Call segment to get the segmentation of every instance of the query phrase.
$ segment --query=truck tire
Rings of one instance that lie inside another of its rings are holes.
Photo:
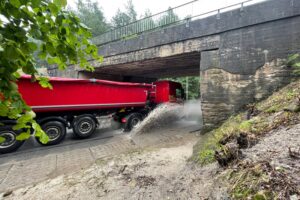
[[[72,125],[73,129],[73,132],[75,136],[82,139],[90,137],[95,131],[96,129],[97,123],[96,125],[95,119],[89,116],[80,116],[75,119],[74,120]]]
[[[137,127],[137,126],[143,119],[143,118],[142,114],[138,113],[133,113],[129,114],[126,118],[127,118],[127,121],[125,125],[124,131],[127,132],[128,132]]]
[[[48,135],[49,139],[48,143],[44,144],[39,141],[39,138],[36,138],[37,141],[41,144],[45,146],[54,145],[58,144],[65,138],[66,134],[66,127],[62,122],[56,121],[50,121],[45,123],[41,125],[41,127],[47,135]]]
[[[12,126],[0,126],[0,136],[6,139],[6,141],[5,142],[0,144],[0,153],[3,154],[13,152],[20,148],[25,141],[20,141],[16,140],[17,135],[21,133],[21,131],[19,130],[16,131],[12,129]]]

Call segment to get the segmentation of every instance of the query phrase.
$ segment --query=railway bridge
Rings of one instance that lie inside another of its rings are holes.
[[[207,128],[214,126],[225,119],[231,114],[241,109],[244,105],[266,97],[278,88],[289,82],[293,76],[292,69],[287,66],[285,60],[289,55],[299,52],[300,48],[300,0],[264,0],[259,1],[251,0],[243,3],[201,14],[194,14],[180,19],[171,15],[178,8],[146,18],[110,31],[92,39],[99,47],[99,54],[104,56],[104,62],[100,63],[93,60],[89,61],[95,66],[95,72],[91,73],[84,71],[77,66],[70,67],[67,71],[59,72],[55,68],[48,70],[51,75],[61,76],[108,79],[110,80],[140,82],[150,82],[157,79],[167,77],[200,76],[201,104],[204,123]],[[159,18],[167,13],[170,17],[165,22],[156,26],[155,18]],[[197,10],[195,4],[201,2],[197,0],[183,6],[194,6],[192,10]]]

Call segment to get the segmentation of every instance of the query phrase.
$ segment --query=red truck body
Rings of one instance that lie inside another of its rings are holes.
[[[101,117],[109,117],[126,131],[130,131],[138,125],[156,105],[168,102],[182,102],[184,96],[182,86],[178,83],[170,81],[159,81],[152,84],[138,83],[129,83],[108,81],[92,79],[88,80],[81,79],[59,78],[49,78],[53,89],[42,88],[38,82],[31,82],[31,76],[22,76],[18,82],[18,88],[24,100],[36,113],[36,120],[49,138],[48,143],[42,145],[52,145],[59,144],[65,137],[67,133],[67,128],[73,129],[73,135],[81,139],[90,137],[101,123]],[[16,150],[22,145],[24,141],[19,141],[15,138],[25,130],[14,130],[13,126],[17,121],[0,117],[0,123],[5,125],[0,127],[0,137],[5,138],[4,142],[0,143],[0,153],[8,153]]]
[[[169,81],[163,80],[165,81],[159,81],[154,83],[155,87],[155,95],[154,102],[157,104],[169,102],[172,103],[178,103],[182,101],[184,97],[183,96],[183,90],[181,84],[176,82]]]
[[[92,80],[63,78],[50,78],[50,82],[53,86],[53,90],[43,88],[36,82],[32,83],[29,76],[21,78],[18,83],[19,90],[26,103],[36,112],[48,112],[84,110],[105,109],[124,107],[142,107],[146,105],[148,91],[152,90],[153,85],[149,84],[131,83],[116,82],[90,79]]]
[[[89,110],[134,107],[144,107],[151,96],[153,103],[157,104],[169,102],[177,102],[178,96],[176,93],[176,89],[181,88],[181,84],[169,81],[159,81],[152,84],[118,82],[92,79],[88,80],[84,79],[58,78],[50,78],[50,82],[54,89],[47,89],[43,88],[36,82],[31,82],[31,76],[23,76],[18,83],[19,91],[27,104],[36,112],[57,112],[66,111]]]

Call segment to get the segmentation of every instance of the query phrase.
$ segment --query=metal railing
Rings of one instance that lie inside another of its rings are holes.
[[[129,39],[137,36],[142,33],[160,28],[182,23],[186,23],[188,27],[190,21],[208,17],[214,15],[220,18],[220,13],[225,12],[236,9],[242,9],[246,6],[250,5],[267,0],[249,0],[231,5],[216,9],[207,12],[203,12],[203,6],[202,8],[203,1],[199,0],[194,0],[184,4],[150,16],[125,25],[117,28],[113,29],[93,38],[92,42],[97,45],[100,45],[124,39]]]

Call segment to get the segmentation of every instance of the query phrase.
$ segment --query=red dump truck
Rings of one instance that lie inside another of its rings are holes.
[[[50,78],[50,83],[54,86],[52,90],[43,88],[36,82],[32,83],[30,76],[24,76],[18,82],[19,91],[25,101],[36,113],[36,120],[49,137],[49,142],[45,145],[54,145],[60,143],[65,137],[67,128],[73,129],[73,134],[77,137],[82,138],[86,138],[92,135],[100,124],[99,117],[111,115],[114,121],[119,123],[123,126],[124,130],[128,131],[135,127],[158,104],[170,102],[181,102],[184,98],[184,92],[181,84],[170,81],[159,81],[151,84],[139,83],[130,83],[91,79],[89,80],[81,79],[59,78]],[[25,142],[16,140],[16,137],[22,130],[16,131],[11,128],[17,122],[2,118],[0,122],[5,125],[0,126],[0,136],[5,138],[5,142],[0,144],[0,153],[8,153],[16,150]]]

